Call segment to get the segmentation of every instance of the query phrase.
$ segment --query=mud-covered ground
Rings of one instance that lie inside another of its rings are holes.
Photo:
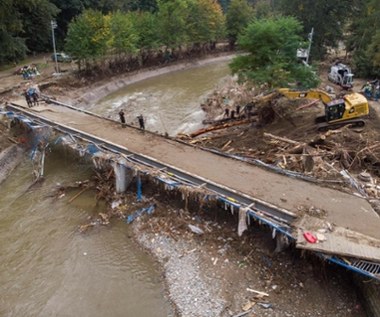
[[[180,316],[198,317],[209,316],[243,316],[239,313],[247,312],[246,316],[361,316],[365,316],[363,308],[359,301],[355,288],[351,282],[351,275],[338,268],[329,265],[313,257],[303,256],[293,249],[274,254],[275,244],[271,233],[254,223],[240,239],[237,234],[237,217],[225,209],[188,212],[183,204],[178,204],[175,200],[159,198],[160,193],[143,191],[145,197],[156,197],[158,206],[154,215],[141,217],[134,223],[137,241],[155,256],[162,265],[169,295]],[[222,148],[233,138],[232,142],[224,148],[228,153],[241,152],[253,152],[249,155],[261,158],[270,150],[264,141],[262,132],[250,124],[220,132],[222,136],[214,139],[214,143],[205,143],[206,146]],[[310,137],[311,130],[305,129],[308,125],[305,118],[313,119],[312,111],[308,116],[299,118],[297,129],[290,121],[273,121],[270,132],[279,134],[301,142]],[[71,81],[66,74],[60,83],[55,80],[46,85],[48,93],[56,95],[58,99],[62,96],[71,97],[76,100],[85,94],[86,83],[82,83],[79,89],[75,89],[75,85],[64,84]],[[4,100],[10,100],[15,96],[19,97],[20,87],[4,96]],[[190,231],[189,224],[199,227],[204,233],[199,235]],[[105,81],[90,86],[92,91],[105,85]],[[123,77],[119,76],[115,81]]]

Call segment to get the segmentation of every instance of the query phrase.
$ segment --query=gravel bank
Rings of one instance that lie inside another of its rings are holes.
[[[169,296],[171,300],[175,305],[179,315],[189,317],[200,317],[221,316],[226,304],[218,292],[219,287],[219,281],[215,279],[211,278],[206,279],[202,271],[197,251],[195,245],[189,241],[176,241],[169,237],[157,234],[149,233],[141,229],[141,223],[139,220],[133,227],[139,243],[153,253],[163,267],[166,280],[168,286]]]

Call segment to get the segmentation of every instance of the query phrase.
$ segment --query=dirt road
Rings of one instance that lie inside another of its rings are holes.
[[[313,207],[322,210],[326,213],[326,220],[338,226],[345,228],[367,235],[376,239],[380,239],[380,220],[367,201],[358,197],[295,179],[276,174],[259,168],[252,165],[223,157],[153,134],[130,127],[123,128],[116,122],[109,121],[64,107],[53,105],[46,105],[26,110],[35,113],[53,122],[65,125],[72,128],[77,129],[126,148],[131,151],[153,158],[161,162],[204,178],[255,198],[265,201],[282,208],[298,216],[302,215],[302,210],[308,210]],[[26,108],[24,100],[20,100],[14,103]]]

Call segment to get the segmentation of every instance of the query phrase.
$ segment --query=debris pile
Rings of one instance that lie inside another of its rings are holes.
[[[282,97],[276,93],[259,94],[253,89],[230,82],[225,88],[217,90],[213,94],[201,108],[207,113],[211,125],[198,131],[193,132],[190,136],[180,136],[181,139],[198,146],[218,151],[235,157],[240,157],[246,161],[260,161],[280,169],[302,173],[315,179],[343,185],[343,187],[356,187],[356,192],[365,197],[379,199],[380,195],[379,179],[380,175],[380,121],[374,110],[366,120],[366,126],[359,129],[348,126],[335,130],[330,130],[324,133],[318,132],[315,125],[315,118],[323,112],[323,103],[316,101],[312,101],[304,99],[292,100]],[[211,118],[217,119],[222,117],[225,106],[223,102],[226,95],[231,105],[241,104],[243,116],[245,107],[251,103],[252,107],[249,120],[245,117],[238,122],[212,122]],[[370,175],[365,179],[357,177],[364,173]],[[351,176],[343,175],[341,171],[347,171]]]
[[[51,195],[55,200],[64,198],[67,194],[71,196],[67,203],[71,203],[87,190],[96,191],[96,201],[105,201],[104,209],[93,216],[91,216],[87,219],[86,223],[79,226],[79,231],[82,233],[93,227],[101,225],[109,225],[111,217],[121,218],[125,218],[128,212],[128,208],[124,201],[123,197],[119,197],[119,195],[115,193],[114,186],[115,188],[114,173],[112,168],[100,170],[94,170],[94,177],[90,180],[78,181],[73,184],[58,184]]]
[[[332,179],[338,176],[343,168],[344,169],[354,173],[358,173],[364,170],[368,171],[371,175],[380,176],[380,141],[375,141],[367,138],[367,136],[354,131],[347,126],[339,130],[331,130],[323,134],[319,134],[305,139],[301,142],[264,132],[261,141],[267,145],[267,152],[257,151],[251,149],[250,156],[258,157],[268,163],[273,164],[285,169],[312,174],[316,178]],[[236,152],[244,156],[247,152],[238,150]]]
[[[233,110],[238,105],[243,105],[249,103],[254,95],[258,93],[255,88],[253,88],[247,85],[239,85],[235,79],[231,79],[226,81],[223,86],[216,90],[206,98],[206,99],[201,105],[202,110],[206,113],[206,120],[213,120],[217,117],[220,117],[224,115],[226,109]]]

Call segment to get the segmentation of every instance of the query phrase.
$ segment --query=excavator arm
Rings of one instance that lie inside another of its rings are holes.
[[[297,99],[301,98],[308,99],[317,99],[322,101],[325,105],[332,101],[334,99],[328,93],[322,90],[317,89],[311,90],[301,91],[293,90],[286,88],[281,88],[277,91],[281,94],[290,99]]]
[[[339,99],[335,99],[326,92],[318,89],[302,91],[298,91],[285,88],[280,88],[277,92],[290,99],[297,99],[301,98],[321,100],[325,106],[325,114],[316,118],[317,129],[321,131],[333,128],[337,128],[349,124],[353,126],[364,126],[365,122],[361,117],[368,115],[369,111],[368,102],[365,97],[357,93],[353,93],[346,95]]]

